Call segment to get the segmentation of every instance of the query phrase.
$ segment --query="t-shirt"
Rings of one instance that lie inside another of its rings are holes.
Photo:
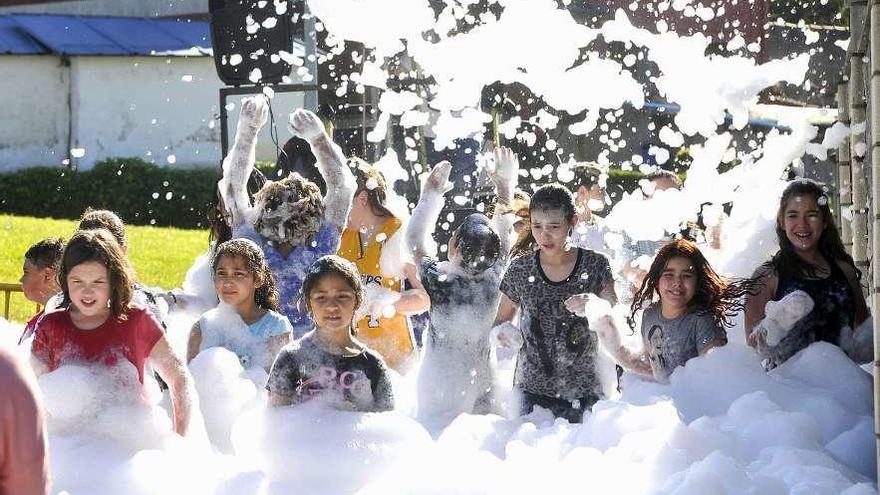
[[[271,357],[266,358],[266,344],[270,337],[292,332],[291,324],[285,316],[277,312],[270,310],[255,322],[244,326],[243,332],[229,331],[224,327],[219,328],[211,323],[216,316],[219,309],[215,308],[203,314],[198,321],[202,337],[202,348],[217,347],[223,347],[235,353],[239,358],[245,368],[253,364],[260,364],[265,362],[264,366],[269,364]]]
[[[348,227],[343,231],[338,255],[356,264],[365,288],[371,285],[378,285],[393,292],[400,292],[402,284],[399,276],[382,272],[380,264],[383,249],[387,240],[396,234],[400,235],[401,220],[391,216],[379,227],[365,248],[361,242],[361,233]],[[388,365],[394,369],[400,370],[414,351],[414,339],[406,315],[398,312],[389,318],[379,315],[365,315],[358,323],[358,338],[372,349],[380,353]]]
[[[293,329],[294,336],[300,337],[313,328],[314,325],[304,306],[300,307],[299,303],[303,281],[312,263],[319,257],[330,254],[335,254],[338,248],[341,234],[339,227],[325,221],[320,227],[318,231],[305,245],[295,246],[286,258],[276,250],[272,242],[257,233],[251,224],[245,223],[235,230],[233,238],[246,238],[255,242],[264,252],[268,266],[275,277],[279,296],[279,312],[287,316]]]
[[[0,494],[9,495],[37,495],[49,493],[48,449],[43,409],[40,405],[38,387],[30,367],[6,348],[0,347],[0,430]]]
[[[672,319],[667,319],[662,316],[659,303],[654,303],[645,310],[642,317],[641,331],[645,349],[648,355],[655,379],[665,382],[676,367],[683,366],[690,359],[698,356],[714,342],[727,342],[726,332],[712,320],[708,314],[693,312],[687,312]]]
[[[587,319],[574,314],[565,307],[564,301],[575,294],[592,293],[610,299],[613,280],[608,260],[602,254],[578,248],[577,260],[571,274],[563,281],[553,282],[547,278],[539,263],[539,251],[519,257],[512,262],[501,284],[501,291],[521,309],[521,328],[525,342],[519,352],[514,384],[529,393],[573,401],[589,397],[604,397],[596,365],[598,345],[597,335],[590,331]]]
[[[354,356],[342,356],[329,353],[318,347],[311,333],[283,348],[273,364],[266,387],[270,392],[285,398],[294,404],[305,402],[318,397],[337,408],[367,412],[391,410],[394,406],[393,395],[387,367],[378,354],[368,349]]]
[[[41,311],[36,314],[26,323],[23,331],[18,342],[18,345],[22,345],[23,342],[28,338],[32,336],[37,326],[40,319],[46,313],[43,311]]]
[[[46,314],[40,322],[32,346],[32,353],[48,366],[49,371],[53,371],[63,365],[79,362],[100,363],[109,366],[115,365],[121,358],[130,362],[137,369],[139,380],[143,383],[145,363],[155,345],[163,335],[163,329],[150,312],[137,306],[129,311],[126,320],[122,321],[111,317],[96,329],[82,330],[75,327],[68,309],[58,309]]]

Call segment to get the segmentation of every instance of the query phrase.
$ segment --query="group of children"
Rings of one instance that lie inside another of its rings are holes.
[[[235,352],[245,365],[267,369],[268,403],[283,406],[317,398],[343,409],[381,412],[395,407],[389,367],[405,373],[416,352],[405,315],[428,310],[430,318],[418,380],[419,420],[453,419],[456,414],[498,412],[490,336],[494,326],[507,322],[520,335],[501,342],[521,341],[514,381],[524,415],[538,405],[574,423],[607,393],[600,365],[602,350],[625,369],[662,381],[690,359],[726,343],[731,316],[744,308],[747,338],[772,368],[818,339],[842,346],[855,360],[866,356],[864,330],[855,330],[868,317],[855,265],[842,247],[822,188],[810,180],[793,181],[782,196],[777,221],[780,251],[750,279],[732,281],[719,276],[693,242],[679,239],[661,246],[635,295],[630,310],[634,321],[640,313],[642,346],[633,350],[622,343],[629,328],[608,309],[617,303],[613,272],[606,254],[576,246],[571,237],[579,219],[574,195],[559,183],[538,187],[526,206],[514,196],[520,166],[510,149],[498,149],[490,175],[499,199],[492,218],[473,213],[455,230],[447,246],[448,262],[435,259],[430,240],[449,189],[450,163],[439,163],[427,174],[418,203],[407,225],[386,207],[386,184],[368,164],[359,163],[354,174],[314,113],[299,109],[290,116],[291,130],[310,145],[328,190],[324,196],[313,182],[295,173],[278,182],[268,181],[250,200],[246,184],[253,167],[256,133],[265,121],[266,105],[259,97],[244,100],[235,145],[226,159],[219,192],[228,211],[233,238],[212,246],[210,267],[219,307],[203,314],[189,332],[186,362],[209,346],[224,346]],[[73,360],[132,363],[142,383],[149,364],[170,388],[176,432],[186,434],[195,396],[191,375],[167,341],[160,312],[149,310],[163,301],[137,285],[125,253],[124,225],[110,212],[86,212],[104,222],[82,224],[61,252],[58,240],[40,243],[26,253],[22,282],[27,296],[48,308],[27,324],[36,365],[51,371]],[[516,256],[514,222],[525,219],[532,248]],[[237,315],[239,331],[229,331],[228,315]],[[388,261],[395,241],[405,254]],[[54,306],[47,297],[62,293]]]

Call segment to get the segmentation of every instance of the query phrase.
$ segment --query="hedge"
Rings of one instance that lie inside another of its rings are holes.
[[[214,168],[182,169],[160,167],[136,158],[115,158],[98,162],[93,169],[81,172],[49,167],[34,167],[0,175],[0,211],[11,214],[44,217],[77,219],[87,206],[115,211],[127,223],[138,225],[153,225],[183,228],[203,228],[207,226],[206,213],[214,201],[215,184],[219,178],[219,170]]]
[[[93,169],[82,172],[50,167],[34,167],[0,175],[0,211],[10,214],[43,217],[77,219],[87,206],[115,211],[127,223],[138,225],[152,225],[183,228],[207,228],[206,213],[214,202],[214,188],[219,176],[219,170],[214,168],[183,169],[160,167],[137,158],[115,158],[98,162]],[[632,192],[644,176],[637,170],[610,169],[607,187],[613,201],[620,199],[620,191]],[[263,171],[270,177],[273,164],[260,164]]]

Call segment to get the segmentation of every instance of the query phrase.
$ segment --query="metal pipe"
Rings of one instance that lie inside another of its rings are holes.
[[[314,78],[310,81],[303,81],[313,86],[317,86],[315,90],[306,91],[304,99],[304,108],[305,108],[317,113],[319,104],[317,87],[319,83],[318,72],[317,49],[317,35],[315,23],[315,17],[311,13],[307,2],[302,2],[303,8],[303,25],[304,29],[303,33],[304,49],[304,65],[308,70],[308,74]]]

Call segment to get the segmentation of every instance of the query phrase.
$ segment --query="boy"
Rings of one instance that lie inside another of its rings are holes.
[[[56,267],[64,248],[64,241],[59,238],[47,238],[36,243],[27,250],[24,256],[23,271],[20,281],[25,298],[39,305],[44,308],[49,300],[61,291],[56,278]],[[21,337],[19,343],[31,335],[34,327],[45,311],[41,310],[29,320]]]

